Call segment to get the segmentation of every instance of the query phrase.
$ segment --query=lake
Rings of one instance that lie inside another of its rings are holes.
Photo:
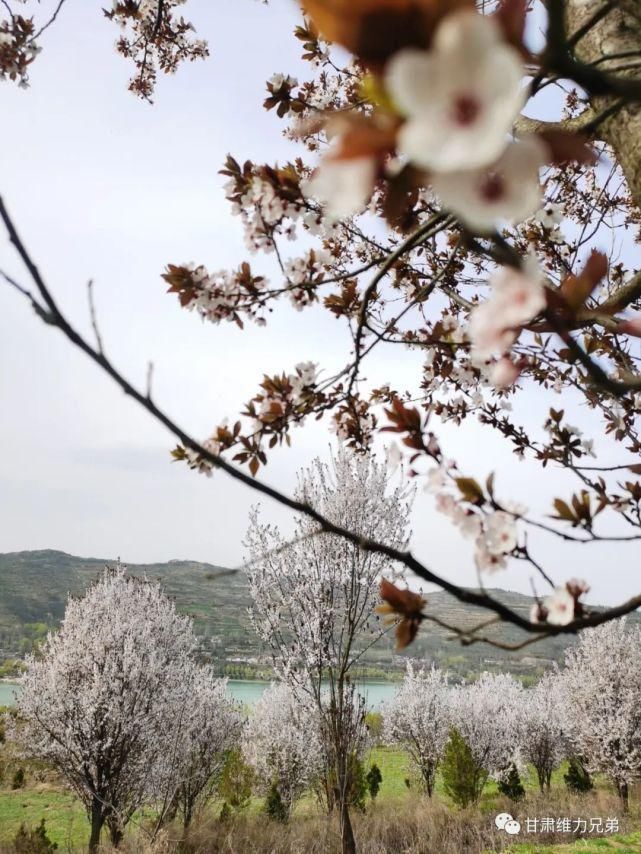
[[[356,683],[360,693],[364,696],[368,709],[378,709],[383,702],[392,698],[397,688],[397,683],[385,682],[364,681]],[[228,689],[231,695],[240,702],[247,705],[252,705],[262,694],[269,684],[265,682],[237,680],[228,680]],[[12,683],[0,682],[0,705],[12,705],[18,686]]]

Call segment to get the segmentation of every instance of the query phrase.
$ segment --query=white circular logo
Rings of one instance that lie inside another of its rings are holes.
[[[495,824],[498,829],[503,830],[505,827],[506,823],[513,820],[511,814],[505,813],[501,813],[496,816],[495,820]]]

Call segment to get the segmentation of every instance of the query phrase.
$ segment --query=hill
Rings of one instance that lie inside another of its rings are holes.
[[[130,573],[159,580],[182,612],[193,615],[196,630],[202,641],[203,654],[215,663],[219,671],[236,677],[249,676],[265,670],[265,657],[250,624],[247,612],[249,597],[246,577],[240,572],[231,573],[224,568],[192,561],[173,560],[166,563],[127,565]],[[22,657],[62,619],[68,595],[80,595],[109,561],[102,559],[76,557],[59,551],[43,550],[0,554],[0,660]],[[571,639],[562,637],[545,640],[517,652],[510,652],[480,644],[465,648],[445,630],[431,623],[425,623],[411,652],[412,656],[424,658],[463,676],[485,669],[508,670],[522,676],[536,676],[555,661],[560,661]],[[428,595],[428,612],[454,625],[467,626],[487,617],[487,611],[463,605],[444,592],[435,592]],[[404,657],[394,653],[392,639],[385,637],[363,659],[369,676],[398,671],[403,667]],[[508,591],[492,590],[494,596],[526,616],[530,612],[532,597]],[[488,634],[501,642],[516,643],[527,635],[515,627],[501,624],[488,629]]]

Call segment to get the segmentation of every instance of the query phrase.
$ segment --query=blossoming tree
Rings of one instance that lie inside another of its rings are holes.
[[[552,773],[568,754],[568,740],[565,733],[565,723],[562,709],[563,697],[560,688],[560,680],[557,675],[548,673],[543,676],[533,689],[522,692],[523,711],[520,747],[522,758],[533,765],[536,771],[540,790],[549,792]]]
[[[157,791],[164,807],[161,812],[167,819],[175,812],[179,812],[185,829],[189,827],[197,811],[202,809],[216,791],[216,785],[229,752],[239,743],[245,720],[238,705],[227,692],[226,680],[214,677],[211,667],[204,665],[192,665],[183,672],[183,687],[188,699],[165,739],[167,747],[159,762]]]
[[[446,675],[433,667],[430,671],[418,670],[409,662],[404,680],[391,701],[384,707],[384,730],[386,740],[391,743],[400,743],[405,746],[417,771],[426,792],[430,798],[433,792],[436,772],[450,731],[449,690]]]
[[[324,760],[317,709],[307,696],[297,696],[292,688],[286,683],[276,683],[266,690],[252,708],[243,736],[243,752],[265,790],[275,787],[278,792],[286,814],[290,816],[298,798],[316,782],[323,772]]]
[[[183,308],[211,323],[262,324],[285,302],[301,311],[329,311],[345,332],[344,359],[335,371],[305,362],[262,378],[236,421],[218,425],[200,442],[114,367],[100,345],[82,336],[65,317],[0,201],[0,213],[31,278],[33,291],[9,276],[4,279],[178,438],[175,457],[204,473],[216,468],[311,519],[325,530],[380,556],[394,557],[423,579],[532,633],[530,640],[596,625],[639,607],[640,595],[606,612],[589,612],[581,600],[587,585],[544,566],[530,533],[542,530],[582,549],[598,540],[632,544],[641,537],[638,338],[641,333],[641,275],[634,255],[641,216],[641,72],[635,57],[641,50],[641,20],[634,0],[594,6],[581,0],[484,0],[476,6],[472,0],[300,0],[303,16],[295,32],[310,70],[302,82],[281,71],[267,81],[265,107],[286,123],[285,134],[299,145],[300,157],[281,165],[227,158],[225,194],[244,231],[251,258],[226,271],[169,258],[162,279]],[[371,540],[256,478],[276,445],[291,442],[293,426],[321,417],[354,449],[368,449],[380,430],[396,432],[414,474],[431,478],[437,507],[471,542],[469,561],[485,574],[522,560],[538,580],[537,603],[529,619],[483,591],[464,590],[437,567],[424,564],[406,550],[393,552],[372,530]],[[130,88],[148,100],[158,71],[174,71],[181,61],[205,57],[207,50],[178,12],[189,0],[116,0],[105,16],[123,27],[117,48],[136,68]],[[571,485],[531,511],[511,501],[490,467],[475,477],[454,462],[443,443],[441,425],[473,422],[502,438],[515,456],[566,474]],[[24,83],[55,15],[37,24],[15,0],[5,0],[0,11],[0,76]],[[417,357],[402,384],[362,374],[373,351],[409,348]],[[418,604],[398,601],[399,613],[415,625],[424,619]],[[522,416],[534,394],[545,409],[538,426]],[[479,627],[454,627],[463,640],[494,642]],[[259,267],[265,253],[275,258],[278,273],[272,282]],[[573,413],[591,411],[589,434],[574,426]]]
[[[628,627],[623,619],[584,633],[577,645],[567,652],[565,667],[561,672],[562,706],[568,735],[576,751],[591,772],[598,771],[610,778],[619,793],[624,809],[627,809],[629,785],[641,776],[641,629]]]
[[[117,846],[131,817],[142,804],[158,794],[158,779],[174,793],[177,781],[192,764],[193,750],[203,740],[193,718],[192,694],[196,640],[189,618],[178,614],[158,585],[126,575],[120,565],[106,570],[81,599],[70,598],[60,630],[48,637],[39,656],[30,658],[17,703],[18,717],[16,736],[26,753],[51,763],[71,785],[85,807],[91,826],[89,850],[97,850],[102,828],[106,823],[113,844]],[[226,720],[216,720],[217,706],[199,711],[210,716],[209,727],[225,726]],[[190,749],[186,755],[182,750],[187,734]],[[203,780],[201,774],[184,782],[194,787],[194,779]]]
[[[521,740],[523,689],[515,679],[507,674],[483,673],[477,681],[453,689],[450,696],[450,716],[451,724],[465,740],[470,749],[475,765],[475,798],[479,798],[490,776],[500,778],[518,757],[519,745]]]
[[[342,538],[321,532],[305,515],[298,518],[292,544],[274,527],[262,522],[255,511],[247,534],[252,623],[269,651],[277,674],[283,681],[312,700],[318,716],[328,784],[327,794],[330,807],[335,803],[340,815],[343,851],[355,850],[348,805],[354,759],[363,746],[365,735],[363,703],[352,682],[352,674],[364,652],[383,635],[385,628],[375,613],[380,575],[396,571],[386,557],[362,551]],[[342,520],[364,537],[375,535],[390,546],[403,547],[407,534],[408,500],[403,486],[390,487],[388,467],[343,448],[335,458],[331,468],[317,461],[300,476],[298,491],[300,498],[320,509],[329,519]]]

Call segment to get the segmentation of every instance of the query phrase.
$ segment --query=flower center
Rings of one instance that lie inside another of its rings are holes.
[[[454,99],[453,108],[453,117],[455,122],[459,125],[464,126],[468,126],[474,122],[480,113],[481,107],[479,99],[473,95],[464,93],[459,95]]]
[[[505,195],[506,187],[505,182],[502,176],[496,173],[489,173],[483,181],[480,187],[480,193],[483,200],[489,203],[495,203]]]

